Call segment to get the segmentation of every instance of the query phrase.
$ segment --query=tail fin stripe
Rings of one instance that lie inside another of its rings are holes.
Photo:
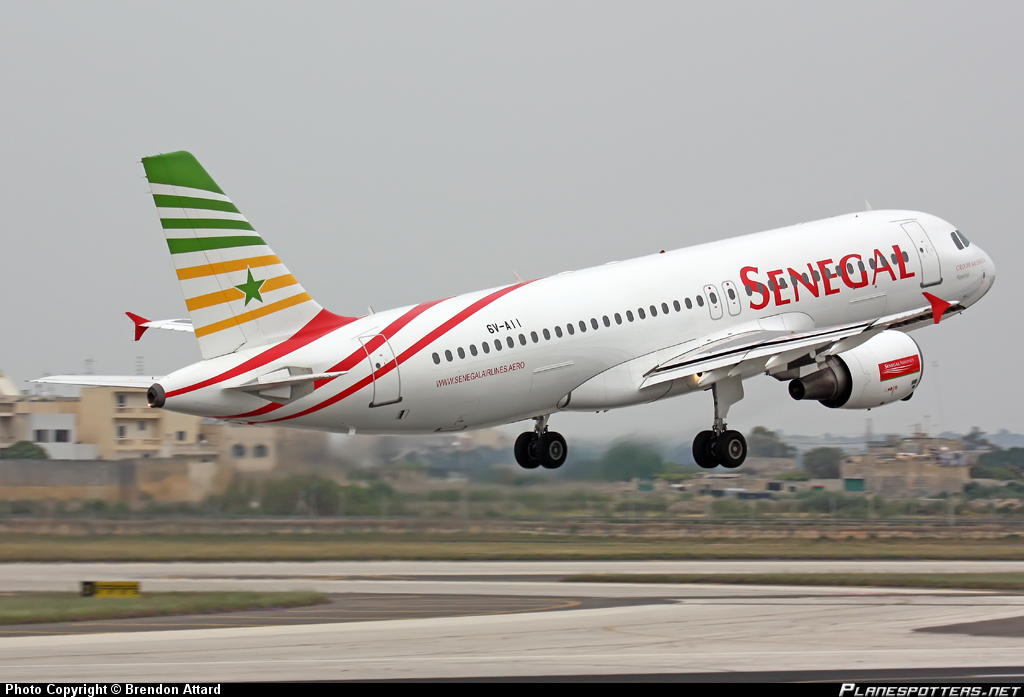
[[[229,273],[237,271],[243,271],[247,268],[255,268],[273,265],[282,263],[276,255],[265,255],[267,256],[252,257],[230,261],[206,264],[182,268],[177,270],[177,276],[180,281]]]
[[[228,229],[247,230],[254,231],[254,229],[248,221],[242,220],[228,220],[212,218],[200,218],[196,219],[184,218],[162,218],[161,222],[163,229]]]
[[[204,219],[231,220],[242,221],[248,222],[242,214],[228,211],[191,209],[187,208],[175,207],[177,208],[157,208],[158,214],[161,220],[174,219],[189,219],[193,220]]]
[[[205,336],[246,323],[313,299],[308,293],[303,292],[298,294],[222,321],[196,328],[195,332],[196,338]]]
[[[150,182],[151,194],[156,195],[185,196],[211,200],[230,202],[230,198],[224,194],[205,190],[192,188],[178,185],[171,185],[161,184]]]
[[[249,246],[265,246],[265,242],[259,236],[236,236],[232,237],[190,238],[175,238],[167,239],[168,246],[171,254],[177,254],[193,252],[199,252],[227,248]]]
[[[198,310],[236,300],[244,299],[245,295],[235,287],[199,296],[186,300],[186,308],[190,311]],[[260,289],[263,294],[299,283],[296,278],[290,274],[271,278],[266,280]]]
[[[153,194],[155,205],[159,208],[196,209],[240,213],[238,209],[232,202],[184,196],[156,194]]]

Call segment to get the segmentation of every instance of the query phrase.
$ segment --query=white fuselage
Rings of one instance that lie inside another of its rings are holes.
[[[950,237],[955,227],[933,216],[909,211],[872,211],[803,224],[629,260],[362,317],[310,341],[291,340],[257,350],[226,355],[184,368],[161,381],[168,409],[210,417],[346,432],[387,433],[431,432],[492,426],[563,410],[600,411],[690,392],[695,382],[678,380],[642,388],[646,373],[695,342],[734,331],[776,314],[786,326],[803,329],[839,325],[876,318],[928,305],[924,292],[967,307],[986,293],[996,276],[992,260],[975,244],[959,250]],[[284,404],[233,388],[287,367],[320,373],[345,372],[339,377],[318,381],[314,391]],[[792,274],[806,275],[806,281],[794,284]]]

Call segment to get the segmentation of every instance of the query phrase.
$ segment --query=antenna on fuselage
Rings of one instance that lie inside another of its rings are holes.
[[[521,283],[523,282],[518,273],[514,270],[512,272],[514,278],[516,282]]]
[[[871,211],[874,209],[865,197],[864,201],[865,209],[867,211]]]

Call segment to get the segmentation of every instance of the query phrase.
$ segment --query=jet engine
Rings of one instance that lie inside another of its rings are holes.
[[[817,400],[828,408],[869,409],[897,401],[910,399],[922,376],[922,354],[916,342],[908,335],[899,331],[887,330],[855,348],[826,358],[822,369],[804,377],[792,380],[789,384],[789,393],[795,400]]]

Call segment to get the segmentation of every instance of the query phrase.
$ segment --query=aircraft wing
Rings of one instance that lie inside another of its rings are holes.
[[[54,375],[31,380],[32,383],[69,385],[89,387],[112,387],[135,388],[148,388],[154,383],[160,381],[165,376],[135,376],[73,375]]]
[[[929,298],[932,304],[910,311],[858,323],[811,329],[799,318],[811,319],[801,313],[791,313],[756,321],[725,336],[713,336],[684,352],[663,361],[646,373],[643,388],[682,378],[696,376],[698,386],[706,387],[724,378],[739,376],[746,377],[763,372],[774,374],[786,371],[793,364],[806,365],[819,355],[832,355],[853,349],[885,330],[892,329],[907,330],[960,312],[965,308],[957,303],[936,302]]]

